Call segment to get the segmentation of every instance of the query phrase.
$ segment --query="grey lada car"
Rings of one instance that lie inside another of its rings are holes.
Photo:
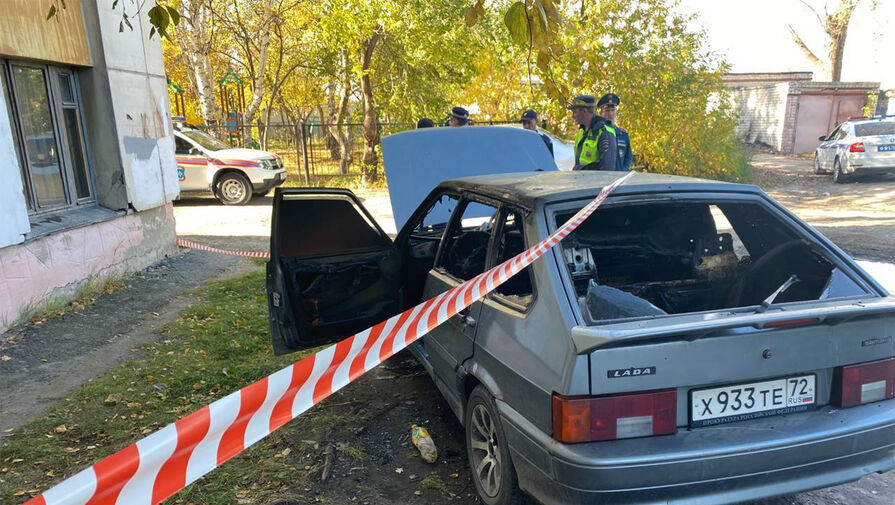
[[[496,290],[410,346],[464,427],[469,461],[478,495],[486,505],[514,503],[525,493],[546,504],[587,503],[735,503],[829,486],[895,468],[895,300],[836,246],[754,186],[637,173],[554,249]],[[350,191],[338,189],[276,190],[267,286],[273,346],[281,353],[335,341],[453,287],[537,243],[562,224],[620,173],[545,171],[471,177],[442,182],[426,196],[392,241]]]

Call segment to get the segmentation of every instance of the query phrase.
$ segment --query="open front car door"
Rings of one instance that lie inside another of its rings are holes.
[[[402,261],[395,245],[351,191],[343,189],[313,189],[277,188],[274,199],[271,234],[270,259],[267,265],[267,289],[272,343],[276,354],[283,354],[336,341],[381,321],[398,312],[401,306],[403,276],[401,267]]]

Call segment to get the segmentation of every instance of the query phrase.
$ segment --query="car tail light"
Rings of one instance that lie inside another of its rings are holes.
[[[865,152],[864,143],[862,142],[857,142],[859,143],[854,143],[850,145],[849,150],[849,152],[858,152],[862,153]]]
[[[676,409],[677,391],[673,389],[601,396],[566,396],[553,394],[553,438],[564,443],[577,443],[670,434],[676,433]]]
[[[839,379],[838,387],[834,397],[840,407],[849,407],[887,399],[895,398],[895,357],[885,360],[840,367],[837,371]]]

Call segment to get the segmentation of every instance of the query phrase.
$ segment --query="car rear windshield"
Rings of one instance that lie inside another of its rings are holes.
[[[562,250],[583,314],[592,322],[625,318],[658,316],[759,305],[789,280],[795,278],[796,282],[777,295],[774,304],[864,295],[868,291],[834,265],[820,245],[797,234],[789,225],[763,205],[752,201],[688,201],[658,202],[652,201],[602,207],[562,241]],[[556,222],[558,227],[573,215],[573,211],[557,213]]]
[[[864,123],[855,125],[855,134],[857,137],[861,137],[881,135],[895,135],[895,121],[882,122]]]

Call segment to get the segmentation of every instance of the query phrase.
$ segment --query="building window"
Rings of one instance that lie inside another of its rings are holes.
[[[3,61],[1,66],[13,138],[18,152],[25,195],[29,213],[37,214],[94,203],[93,179],[85,142],[76,75],[69,69],[28,63]]]

